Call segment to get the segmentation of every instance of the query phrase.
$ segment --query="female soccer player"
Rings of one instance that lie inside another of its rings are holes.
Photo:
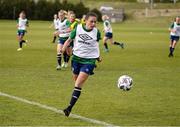
[[[59,21],[57,14],[54,14],[54,18],[53,23],[51,26],[51,27],[54,26],[55,32],[52,34],[54,35],[53,40],[52,42],[55,43],[56,39],[58,35],[57,36],[58,31],[58,27]]]
[[[170,49],[169,47],[170,52],[168,56],[171,57],[173,57],[173,53],[175,49],[175,47],[178,41],[179,41],[180,33],[180,17],[176,17],[174,22],[172,24],[170,28],[169,27],[170,35]]]
[[[68,19],[70,23],[70,27],[71,31],[76,28],[79,22],[78,18],[77,20],[76,17],[76,16],[74,12],[72,11],[68,11]],[[71,55],[72,55],[73,42],[73,40],[67,48],[66,49],[66,53],[65,51],[66,55],[66,56],[64,60],[65,61],[62,65],[62,67],[67,67],[68,65],[69,60]]]
[[[105,33],[105,35],[103,39],[104,49],[105,47],[105,52],[109,52],[108,46],[107,43],[108,39],[109,40],[111,44],[117,45],[121,47],[122,48],[124,48],[124,43],[120,43],[115,41],[113,41],[113,33],[111,25],[109,21],[108,22],[109,17],[107,15],[103,15],[102,17],[104,28],[104,30],[103,30]]]
[[[18,21],[17,26],[18,29],[17,36],[19,43],[19,49],[18,47],[17,51],[21,51],[22,49],[23,43],[26,43],[28,41],[23,40],[23,38],[26,32],[26,28],[28,25],[28,21],[26,17],[26,15],[24,11],[22,11],[21,13],[20,11],[19,17],[17,23]]]
[[[75,29],[79,22],[80,22],[76,17],[75,13],[72,11],[69,12],[69,16],[70,26],[71,30]]]
[[[64,13],[65,11],[64,10],[60,10],[58,13],[59,18],[59,22],[58,26],[59,25],[58,29],[59,39],[59,43],[57,45],[57,60],[58,64],[56,68],[58,70],[62,69],[61,68],[61,57],[62,53],[60,52],[63,46],[63,45],[68,38],[71,30],[70,29],[70,23],[65,17],[65,13]],[[68,62],[66,61],[67,59],[66,60],[67,53],[65,52],[64,51],[63,56],[65,61],[63,62]]]
[[[62,52],[66,52],[65,51],[67,47],[74,38],[74,43],[72,61],[72,66],[73,76],[75,83],[74,92],[73,90],[71,101],[70,99],[70,103],[67,108],[63,110],[65,115],[65,116],[69,116],[70,113],[72,109],[79,97],[83,86],[85,81],[88,79],[89,75],[91,75],[93,74],[93,70],[95,66],[96,59],[98,58],[99,61],[101,61],[100,56],[99,46],[100,34],[99,30],[96,28],[96,24],[97,16],[95,13],[89,12],[86,16],[85,20],[85,24],[78,24],[78,26],[71,32],[70,36],[66,42],[65,43],[62,49]]]
[[[85,19],[86,15],[84,14],[81,19],[80,22],[81,24],[85,24]]]

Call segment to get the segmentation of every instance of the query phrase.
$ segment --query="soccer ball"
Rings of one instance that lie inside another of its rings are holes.
[[[126,75],[123,75],[119,77],[117,86],[119,87],[117,88],[124,90],[125,91],[129,91],[131,89],[133,82],[132,78],[130,76]]]

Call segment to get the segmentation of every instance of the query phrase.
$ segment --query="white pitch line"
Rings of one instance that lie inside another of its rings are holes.
[[[37,102],[31,101],[15,96],[11,95],[1,92],[0,91],[0,96],[8,97],[9,98],[22,102],[32,105],[34,105],[44,109],[50,110],[54,112],[59,113],[64,115],[63,111],[56,108],[52,107],[42,104],[41,104]],[[101,125],[106,126],[113,127],[116,126],[102,121],[101,121],[89,118],[74,114],[71,113],[69,117],[76,118],[87,122]]]

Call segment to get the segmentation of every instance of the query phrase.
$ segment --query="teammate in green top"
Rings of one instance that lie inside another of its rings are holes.
[[[65,52],[66,49],[72,40],[74,39],[73,53],[72,62],[72,66],[73,76],[75,83],[74,91],[73,91],[70,103],[63,111],[64,111],[65,116],[69,116],[70,113],[72,109],[79,97],[81,93],[81,90],[83,86],[85,81],[88,79],[89,75],[95,74],[93,72],[95,65],[96,58],[99,62],[101,61],[99,47],[100,33],[98,29],[96,27],[97,16],[95,13],[89,12],[86,16],[85,20],[85,24],[78,24],[76,28],[71,32],[70,36],[66,41],[64,45],[63,44],[62,52]]]
[[[70,25],[71,30],[75,29],[79,23],[79,21],[76,17],[76,16],[74,12],[71,12],[69,17]]]
[[[80,21],[81,24],[85,24],[85,19],[86,15],[83,15]]]
[[[78,18],[77,20],[76,17],[76,16],[74,12],[72,11],[68,11],[68,20],[70,23],[70,29],[71,31],[76,28],[79,22]],[[66,49],[66,60],[63,61],[67,61],[63,63],[62,66],[63,67],[67,67],[68,65],[69,60],[71,55],[72,55],[73,41],[72,41],[68,47]]]
[[[17,51],[21,51],[22,49],[23,43],[26,43],[28,41],[26,40],[27,41],[23,40],[23,38],[26,32],[26,28],[28,25],[28,21],[26,17],[26,15],[24,11],[22,11],[21,13],[20,11],[19,17],[17,23],[18,21],[17,26],[18,29],[17,36],[19,43],[19,49],[18,47]]]

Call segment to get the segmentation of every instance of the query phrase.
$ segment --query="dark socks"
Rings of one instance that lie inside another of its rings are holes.
[[[114,41],[113,44],[116,45],[120,46],[123,50],[124,48],[124,43],[122,43]]]
[[[24,39],[23,41],[22,39],[19,43],[19,47],[22,48],[23,43],[25,43]]]
[[[56,36],[54,36],[53,40],[53,44],[54,42],[55,44]]]
[[[66,61],[68,64],[70,57],[68,54],[66,57]]]
[[[65,52],[64,51],[63,56],[64,62],[68,61],[67,60],[67,53]]]
[[[70,112],[71,110],[75,104],[79,97],[81,93],[81,88],[77,87],[75,87],[73,93],[72,92],[72,96],[69,106],[67,108]]]
[[[168,56],[171,57],[173,57],[173,53],[175,49],[175,48],[170,47],[170,49],[169,47],[170,52]]]
[[[108,47],[107,43],[104,43],[105,50],[106,49],[108,49]]]
[[[175,48],[170,47],[169,50],[170,50],[170,54],[173,54]]]
[[[70,56],[65,52],[64,54],[63,52],[63,56],[64,62],[68,63],[68,62],[70,58]]]
[[[57,59],[58,65],[62,66],[61,65],[61,54],[57,54]]]
[[[19,43],[19,47],[22,48],[22,44],[23,44],[21,40]]]
[[[120,43],[115,41],[114,40],[114,45],[120,45]]]

